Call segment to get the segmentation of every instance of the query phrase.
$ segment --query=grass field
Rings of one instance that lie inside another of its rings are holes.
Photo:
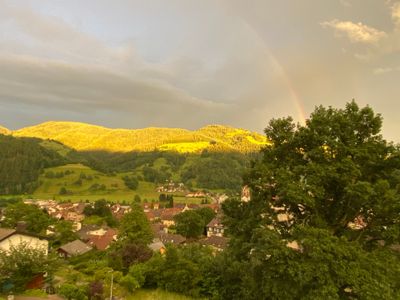
[[[122,178],[123,176],[133,174],[131,173],[121,173],[113,175],[107,175],[80,164],[70,164],[68,165],[46,169],[39,179],[41,184],[31,197],[39,199],[69,200],[74,202],[93,201],[100,199],[105,199],[112,202],[130,202],[134,200],[135,195],[139,195],[142,201],[158,201],[160,195],[156,191],[156,185],[150,182],[140,181],[137,190],[131,190],[127,188]],[[177,197],[173,197],[176,203],[201,203],[202,198],[186,198],[183,193],[177,193]],[[165,165],[165,159],[156,160],[154,167],[159,168]],[[56,174],[65,174],[61,177],[49,178],[49,172]],[[60,195],[61,188],[66,188],[67,194]],[[140,170],[136,170],[135,175],[140,175]]]
[[[70,164],[64,166],[46,169],[39,179],[42,183],[32,196],[36,198],[48,199],[80,201],[81,200],[90,200],[88,201],[104,198],[111,201],[120,201],[133,199],[135,192],[127,188],[121,176],[109,176],[80,164]],[[49,171],[55,174],[60,173],[65,174],[59,178],[48,178]],[[63,188],[67,189],[67,193],[61,196],[59,191]]]

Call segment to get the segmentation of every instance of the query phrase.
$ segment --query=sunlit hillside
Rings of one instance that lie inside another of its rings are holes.
[[[34,137],[58,141],[76,150],[101,150],[115,152],[144,151],[165,150],[183,152],[200,152],[205,149],[212,151],[224,151],[255,152],[267,143],[266,138],[260,134],[241,129],[218,125],[213,125],[207,126],[195,131],[175,128],[155,128],[133,129],[112,129],[83,123],[71,122],[58,122],[54,121],[44,123],[34,126],[21,129],[13,132],[13,136]]]
[[[0,134],[9,134],[10,132],[11,131],[6,128],[1,126],[0,127]]]

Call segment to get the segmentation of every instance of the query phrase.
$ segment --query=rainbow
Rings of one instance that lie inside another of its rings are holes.
[[[264,46],[265,53],[268,59],[272,64],[274,68],[283,81],[283,82],[287,88],[292,101],[293,102],[297,112],[298,121],[299,121],[301,125],[305,125],[307,119],[303,103],[300,97],[297,93],[292,83],[290,78],[282,65],[277,58],[272,52],[265,41],[260,35],[257,30],[254,29],[252,25],[242,18],[240,19],[246,27],[253,33]]]

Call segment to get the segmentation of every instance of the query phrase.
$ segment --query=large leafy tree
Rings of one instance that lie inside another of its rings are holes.
[[[176,225],[176,232],[188,238],[197,238],[203,233],[205,224],[202,216],[193,210],[188,210],[181,213],[177,214],[174,218]]]
[[[400,163],[399,148],[384,140],[380,134],[383,119],[369,107],[360,108],[353,100],[343,109],[317,107],[304,126],[296,125],[291,118],[277,119],[271,121],[265,132],[272,144],[263,150],[263,158],[254,163],[245,180],[251,189],[251,200],[247,203],[233,200],[226,203],[224,209],[227,216],[227,223],[233,237],[227,260],[230,264],[224,271],[227,279],[235,278],[240,283],[236,289],[226,289],[227,282],[222,281],[221,297],[237,297],[271,299],[288,299],[353,298],[370,299],[374,298],[397,299],[400,295],[398,282],[395,278],[400,275],[399,261],[390,246],[400,241]]]
[[[132,211],[124,215],[120,223],[119,232],[119,238],[122,243],[132,243],[146,245],[150,243],[153,239],[153,235],[150,224],[140,205],[136,204],[132,204]]]

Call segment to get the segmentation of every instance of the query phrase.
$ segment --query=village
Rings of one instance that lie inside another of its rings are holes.
[[[209,204],[175,204],[174,207],[166,207],[158,202],[152,203],[142,203],[141,207],[151,225],[154,235],[153,243],[148,245],[152,250],[163,252],[167,244],[181,245],[194,240],[189,241],[183,236],[176,233],[174,229],[175,225],[174,217],[183,212],[190,210],[195,210],[203,207],[207,207],[213,210],[216,215],[204,228],[204,237],[198,240],[201,244],[211,246],[217,251],[221,251],[226,247],[228,240],[224,235],[224,227],[221,222],[222,218],[221,211],[221,205],[217,203]],[[57,251],[66,257],[82,254],[92,249],[96,249],[102,251],[108,249],[112,243],[116,241],[118,237],[118,229],[110,227],[104,224],[100,225],[92,224],[90,225],[84,224],[85,217],[84,208],[92,204],[84,203],[58,203],[53,200],[25,200],[24,204],[36,205],[41,209],[46,211],[52,217],[58,220],[63,220],[72,222],[74,231],[79,235],[79,240],[74,241],[60,247]],[[112,215],[115,219],[121,220],[123,216],[131,211],[131,205],[109,204]],[[54,234],[53,228],[51,225],[47,230],[46,235],[50,237]],[[23,228],[17,228],[15,232],[23,231]],[[5,240],[0,237],[0,240],[3,244]]]
[[[118,226],[111,226],[105,222],[98,224],[88,224],[87,220],[91,218],[87,216],[87,212],[94,207],[95,203],[75,202],[77,203],[68,202],[60,203],[54,200],[44,200],[24,199],[24,205],[34,206],[47,213],[50,217],[59,222],[64,221],[70,223],[72,231],[77,238],[61,245],[55,245],[52,241],[57,232],[54,224],[47,227],[45,234],[32,233],[27,230],[25,222],[20,221],[15,228],[0,228],[0,251],[11,251],[22,245],[27,248],[44,250],[45,255],[56,254],[59,259],[67,260],[92,253],[107,252],[120,238]],[[157,202],[136,204],[135,209],[140,207],[151,227],[153,238],[147,246],[152,251],[160,255],[165,255],[169,245],[176,247],[182,247],[186,245],[195,244],[209,248],[215,254],[222,251],[227,247],[229,239],[224,236],[225,228],[222,221],[221,203],[197,204],[185,204],[177,203],[170,207],[166,207],[165,203]],[[207,208],[212,213],[212,219],[207,222],[198,237],[185,236],[176,232],[176,217],[180,214]],[[128,214],[132,212],[132,206],[118,203],[108,203],[106,204],[117,224]],[[47,291],[55,288],[47,282],[45,273],[39,273],[26,284],[26,289],[43,289]],[[6,213],[6,209],[2,209],[0,216],[0,221],[4,220]]]

